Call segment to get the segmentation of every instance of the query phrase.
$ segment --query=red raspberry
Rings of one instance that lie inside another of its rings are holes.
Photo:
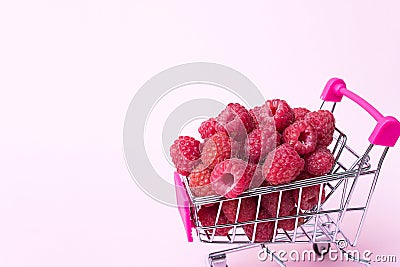
[[[211,206],[202,206],[198,212],[197,214],[200,222],[203,227],[207,227],[211,226],[228,224],[229,222],[228,220],[222,211],[222,209],[220,212],[217,224],[216,225],[216,221],[218,213],[218,205],[213,205]],[[226,236],[232,227],[226,227],[222,228],[217,228],[215,232],[216,237],[217,236]],[[211,235],[213,231],[214,230],[207,230],[207,233]]]
[[[304,167],[304,161],[298,154],[294,149],[294,148],[287,144],[283,144],[278,146],[275,150],[268,154],[263,167],[263,174],[266,180],[272,185],[284,184],[293,181],[300,172]]]
[[[317,140],[317,145],[323,146],[327,146],[332,143],[335,126],[335,120],[333,115],[330,111],[324,110],[320,110],[313,112],[309,112],[305,117],[305,121],[312,126],[315,130],[317,134],[318,142]]]
[[[296,220],[294,217],[293,219],[289,219],[281,220],[278,222],[278,227],[286,231],[291,231],[295,229],[295,226]],[[298,208],[294,207],[293,208],[287,216],[293,216],[297,214],[297,209]],[[302,225],[304,222],[304,217],[299,217],[298,220],[298,226]]]
[[[247,133],[251,132],[254,128],[254,123],[252,118],[246,108],[241,105],[237,103],[231,103],[218,115],[217,120],[218,124],[215,126],[217,131],[226,131],[230,137],[236,140],[243,140],[246,136]]]
[[[304,121],[296,121],[291,125],[286,128],[283,133],[283,138],[286,143],[294,147],[297,152],[301,155],[307,154],[315,150],[317,142],[317,135],[313,127]]]
[[[300,205],[300,208],[304,210],[310,210],[315,206],[318,204],[319,195],[320,185],[314,185],[312,186],[304,187],[302,190]],[[293,195],[294,199],[298,204],[299,194],[299,189],[295,189],[297,190],[293,190]],[[325,191],[323,188],[322,192],[321,201],[322,204],[324,202],[326,197],[325,195]]]
[[[252,176],[251,181],[249,187],[249,189],[258,188],[265,180],[262,174],[262,169],[261,165],[254,164],[250,163],[249,162],[246,169],[246,173],[248,173],[251,178]]]
[[[240,159],[232,158],[234,159],[227,159],[222,162],[217,164],[214,168],[211,174],[211,178],[212,186],[213,190],[218,194],[223,195],[227,198],[234,198],[239,195],[247,189],[251,181],[252,175],[251,177],[247,171],[247,163]]]
[[[185,176],[189,175],[195,165],[196,166],[198,164],[200,156],[200,142],[191,137],[187,136],[179,136],[177,140],[176,139],[170,148],[170,154],[173,162],[179,173]]]
[[[249,110],[249,112],[252,118],[254,123],[254,127],[257,128],[267,123],[268,124],[270,124],[273,119],[271,110],[270,110],[266,104],[262,104],[264,105],[254,107],[254,108]]]
[[[214,118],[210,118],[209,120],[203,121],[198,129],[198,131],[203,139],[209,138],[215,134],[217,132],[215,128],[217,124],[217,122]]]
[[[318,204],[320,185],[315,185],[307,187],[303,187],[302,191],[300,204],[300,208],[304,210],[311,210],[314,206]],[[296,179],[297,180],[302,180],[314,177],[314,176],[308,173],[303,171]],[[297,205],[299,198],[299,189],[297,189],[292,191],[293,196],[296,203]],[[324,189],[322,191],[321,202],[322,204],[325,200],[325,191]]]
[[[276,133],[274,127],[264,125],[252,131],[247,137],[245,145],[245,150],[248,156],[249,161],[254,163],[258,163],[260,161],[264,161],[268,153],[276,147],[277,140]]]
[[[272,217],[276,217],[277,215],[277,211],[279,200],[279,192],[273,192],[275,193],[271,193],[263,195],[262,194],[261,200],[261,204],[263,208],[265,208]],[[282,194],[280,207],[278,217],[291,215],[290,214],[290,213],[295,205],[294,199],[291,191],[283,191]]]
[[[277,131],[281,132],[294,121],[294,114],[292,110],[286,101],[277,99],[273,99],[275,100],[267,100],[266,105],[267,103],[267,106],[271,111],[273,115],[275,121],[276,129]]]
[[[217,163],[221,162],[226,159],[230,158],[231,154],[231,142],[229,136],[224,132],[218,132],[210,138],[205,141],[202,151],[201,156],[202,161],[208,168],[213,169]]]
[[[274,230],[274,224],[272,221],[268,221],[270,222],[257,223],[256,228],[256,232],[254,242],[265,242],[269,241],[273,238]],[[254,231],[254,224],[243,225],[243,229],[246,235],[249,239],[250,240],[252,240]],[[260,208],[258,216],[258,219],[266,219],[271,218],[270,214],[268,213],[266,209]]]
[[[300,107],[296,108],[293,108],[294,115],[295,117],[295,121],[303,120],[306,114],[307,114],[311,111],[306,108]]]
[[[256,213],[257,207],[257,198],[253,197],[245,197],[247,198],[242,198],[241,202],[240,209],[237,220],[237,222],[243,222],[255,220]],[[229,222],[234,223],[235,223],[236,219],[238,204],[238,200],[237,199],[233,200],[223,201],[222,209]]]
[[[304,159],[305,161],[305,165],[304,169],[309,173],[316,176],[321,176],[326,174],[330,172],[334,165],[335,160],[333,155],[330,151],[330,150],[325,147],[318,147],[315,151],[311,153],[306,155]]]
[[[211,171],[202,164],[201,164],[196,167],[193,170],[189,176],[189,185],[191,189],[194,196],[200,197],[205,196],[213,195],[216,193],[212,190],[210,178],[211,175]]]

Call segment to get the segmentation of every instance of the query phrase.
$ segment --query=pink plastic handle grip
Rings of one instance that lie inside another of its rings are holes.
[[[190,200],[186,190],[182,182],[180,175],[176,172],[174,174],[175,189],[178,208],[186,233],[188,242],[193,242],[192,229],[194,227],[190,214]]]
[[[325,101],[334,102],[341,102],[343,95],[354,101],[370,114],[377,122],[377,124],[369,138],[370,143],[375,145],[388,146],[393,147],[396,143],[399,137],[400,133],[400,122],[395,118],[391,116],[384,116],[375,108],[369,103],[365,100],[356,94],[347,89],[344,81],[340,79],[336,78],[331,78],[327,83],[320,98]]]

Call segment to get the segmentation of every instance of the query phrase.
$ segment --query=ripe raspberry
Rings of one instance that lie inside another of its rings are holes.
[[[233,198],[239,195],[247,189],[251,181],[252,176],[249,175],[246,162],[240,159],[232,158],[234,159],[227,159],[222,162],[217,164],[212,171],[210,179],[212,183],[212,187],[215,192],[228,198]]]
[[[295,229],[295,226],[296,220],[294,217],[293,219],[289,219],[281,220],[278,222],[278,227],[286,231],[291,231]],[[293,216],[297,214],[297,209],[298,208],[294,207],[293,208],[287,216]],[[304,217],[299,217],[297,226],[299,226],[303,224],[304,222]]]
[[[201,207],[197,214],[200,222],[203,227],[207,227],[211,226],[228,224],[229,222],[228,220],[222,211],[222,209],[220,212],[217,224],[216,225],[216,221],[218,213],[218,205],[213,205],[211,206],[207,206],[209,207],[203,206]],[[217,228],[215,232],[216,237],[217,236],[226,236],[232,227],[226,227],[222,228]],[[213,231],[213,230],[209,229],[211,230],[207,230],[207,233],[211,235]]]
[[[273,99],[275,100],[267,100],[266,104],[267,106],[271,111],[273,115],[275,121],[276,129],[277,131],[281,132],[294,121],[294,115],[293,111],[290,107],[286,101],[277,99]]]
[[[291,125],[286,128],[283,133],[283,138],[285,142],[290,145],[301,155],[307,154],[315,150],[317,142],[317,135],[313,127],[304,121],[296,121]]]
[[[241,105],[237,103],[230,103],[218,116],[216,120],[218,122],[215,126],[217,131],[226,131],[230,137],[236,140],[243,140],[246,136],[247,133],[251,132],[254,128],[254,123],[252,118],[246,108]]]
[[[325,147],[318,147],[315,151],[311,153],[306,155],[304,159],[305,161],[305,168],[304,166],[305,171],[313,175],[318,176],[324,175],[330,172],[334,165],[335,160],[333,155],[330,151],[330,150]]]
[[[247,198],[242,198],[241,202],[240,209],[237,220],[237,222],[245,222],[255,220],[256,213],[257,207],[257,198],[253,197],[245,197]],[[223,201],[222,208],[223,212],[229,221],[229,222],[234,223],[236,222],[236,219],[238,204],[239,201],[237,199],[233,200]]]
[[[247,172],[251,178],[252,176],[251,181],[249,187],[249,189],[258,188],[265,180],[262,174],[262,169],[261,165],[256,164],[248,163],[246,170],[246,174]]]
[[[272,113],[271,111],[266,104],[262,104],[264,105],[254,107],[254,108],[249,110],[249,112],[252,118],[254,123],[254,127],[257,128],[267,123],[268,124],[270,124],[273,120]]]
[[[202,151],[201,156],[202,161],[208,168],[213,169],[217,163],[221,162],[226,159],[230,158],[231,154],[231,142],[229,136],[224,132],[219,132],[214,135],[205,141]]]
[[[274,230],[274,224],[272,221],[268,221],[270,222],[257,223],[256,228],[256,232],[254,242],[265,242],[269,241],[273,238]],[[254,228],[255,224],[249,224],[243,226],[243,229],[246,235],[249,239],[250,240],[252,240],[254,231]],[[268,213],[266,209],[260,208],[258,216],[258,219],[266,219],[271,218],[270,214]]]
[[[210,178],[211,174],[211,173],[210,169],[206,168],[207,167],[202,164],[201,164],[196,167],[193,170],[189,176],[189,185],[191,189],[194,196],[200,197],[205,196],[213,195],[216,193],[212,190]]]
[[[317,140],[317,145],[323,146],[327,146],[332,143],[335,126],[335,120],[333,115],[330,111],[324,110],[320,110],[313,112],[309,112],[309,113],[305,115],[305,119],[303,119],[314,128],[317,134],[318,142]]]
[[[254,163],[258,163],[260,161],[264,161],[268,153],[276,147],[277,140],[276,133],[274,127],[261,126],[250,133],[247,137],[245,144],[245,150],[248,156],[249,161]]]
[[[262,194],[261,200],[261,204],[263,208],[265,208],[272,217],[276,217],[277,216],[277,212],[279,201],[279,192],[275,192],[263,195]],[[280,207],[278,217],[286,216],[290,215],[290,213],[295,205],[294,199],[291,191],[283,191],[282,194]]]
[[[170,148],[170,154],[173,162],[179,173],[185,176],[189,175],[195,165],[196,166],[198,164],[200,156],[200,142],[191,137],[187,136],[179,136],[177,140],[176,139]]]
[[[217,132],[215,128],[217,124],[217,122],[214,118],[210,118],[209,120],[203,121],[198,129],[198,131],[203,139],[209,138],[215,134]]]
[[[314,186],[304,187],[302,190],[301,198],[300,203],[300,208],[304,210],[310,210],[315,206],[318,204],[320,185],[312,185]],[[293,190],[293,196],[296,203],[298,203],[299,197],[299,189],[295,189],[297,190]],[[321,198],[321,202],[322,204],[325,200],[326,196],[325,195],[325,191],[323,188]]]
[[[320,189],[320,185],[315,185],[307,187],[303,187],[301,197],[300,204],[300,208],[304,210],[311,210],[314,206],[318,204],[319,195]],[[295,179],[298,180],[303,180],[311,178],[316,176],[314,176],[304,171],[299,174],[299,176]],[[292,193],[296,204],[297,204],[299,199],[299,189],[296,189],[292,191]],[[322,191],[321,202],[322,204],[325,200],[325,191],[324,189]]]
[[[306,108],[300,107],[296,108],[293,108],[294,115],[295,117],[295,121],[303,120],[306,114],[310,112],[311,111]]]
[[[284,184],[293,181],[300,172],[304,167],[304,161],[298,154],[294,149],[294,148],[287,144],[282,144],[273,151],[269,153],[265,161],[263,168],[263,174],[266,180],[272,185]]]

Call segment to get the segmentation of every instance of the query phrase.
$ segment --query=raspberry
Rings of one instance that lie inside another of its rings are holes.
[[[205,141],[204,145],[202,149],[201,158],[202,161],[208,168],[213,169],[217,163],[221,162],[226,159],[230,158],[231,154],[231,142],[229,136],[224,132],[219,132],[214,135]]]
[[[263,104],[264,105],[254,107],[254,108],[249,110],[249,112],[252,118],[254,123],[254,127],[256,128],[272,121],[273,121],[272,113],[270,109],[269,109],[267,105]]]
[[[304,170],[313,175],[318,176],[324,175],[330,172],[334,165],[335,160],[333,155],[330,151],[330,150],[325,147],[318,147],[315,151],[311,153],[306,155],[304,159],[305,161],[305,165]]]
[[[198,164],[200,156],[200,142],[191,137],[187,136],[179,136],[177,140],[176,139],[170,148],[170,154],[173,162],[179,173],[185,176],[189,175],[195,165],[196,166]]]
[[[320,110],[313,112],[309,112],[309,113],[305,115],[305,121],[312,126],[315,130],[317,134],[318,142],[317,140],[317,145],[323,146],[327,146],[332,143],[335,126],[335,120],[333,115],[330,111],[324,110]]]
[[[252,175],[251,177],[247,171],[247,163],[240,159],[232,158],[234,159],[227,159],[222,162],[217,164],[212,171],[210,181],[211,179],[213,190],[218,194],[223,195],[227,198],[233,198],[239,195],[247,189],[251,181]]]
[[[215,128],[217,124],[217,122],[214,118],[210,118],[209,120],[203,121],[198,129],[198,131],[203,139],[209,138],[215,134],[217,132]]]
[[[237,220],[237,222],[242,222],[251,221],[255,219],[257,207],[257,198],[253,197],[249,197],[245,198],[242,198],[241,202],[240,209]],[[229,222],[234,223],[236,222],[236,218],[238,205],[238,200],[237,199],[233,200],[224,201],[222,205],[222,209]]]
[[[228,224],[229,222],[228,220],[222,211],[222,209],[220,212],[217,224],[216,225],[216,221],[218,213],[218,205],[213,205],[211,206],[207,206],[209,207],[203,206],[201,207],[197,214],[200,222],[203,227],[207,227],[211,226]],[[217,228],[215,232],[215,235],[220,236],[226,236],[232,227],[225,227],[223,228]],[[213,231],[213,230],[209,229],[211,230],[207,230],[207,233],[211,235]]]
[[[300,205],[300,208],[304,210],[311,210],[312,208],[318,204],[319,195],[320,185],[314,185],[312,186],[304,187],[302,190]],[[299,197],[299,189],[295,189],[297,190],[293,190],[293,196],[296,203],[298,203]],[[325,200],[325,191],[324,189],[322,191],[321,202],[322,204]]]
[[[307,154],[315,150],[317,142],[317,135],[313,127],[304,121],[296,121],[291,125],[286,128],[283,133],[283,137],[284,141],[290,145],[301,155]]]
[[[246,136],[247,133],[251,132],[254,128],[254,123],[252,118],[246,108],[241,105],[237,103],[230,103],[218,116],[216,120],[218,122],[215,126],[217,131],[226,131],[230,137],[236,140],[243,140]]]
[[[249,161],[254,163],[258,163],[260,161],[264,161],[268,153],[276,147],[277,139],[274,127],[261,126],[261,127],[254,130],[248,135],[245,144],[245,150],[248,156]]]
[[[312,185],[314,186],[303,187],[302,191],[300,204],[300,208],[304,210],[311,210],[314,206],[318,204],[320,185]],[[304,171],[300,173],[300,175],[295,179],[298,180],[303,180],[314,177],[314,176]],[[292,191],[293,196],[296,203],[297,205],[299,198],[299,189],[296,189]],[[325,191],[324,189],[322,191],[321,202],[322,204],[325,200]]]
[[[311,111],[306,108],[300,107],[296,108],[293,108],[294,115],[295,117],[295,121],[303,120],[306,114],[310,112]]]
[[[288,219],[280,220],[278,223],[278,227],[286,231],[291,231],[295,229],[295,227],[296,219],[294,218],[292,219]],[[287,216],[293,216],[297,214],[297,209],[298,208],[294,207],[293,208],[289,213]],[[298,220],[298,226],[302,225],[304,223],[304,219],[303,217],[299,217]]]
[[[262,194],[261,200],[261,204],[263,208],[265,208],[272,217],[276,217],[277,215],[277,211],[279,200],[279,192],[275,192],[263,195]],[[278,217],[291,215],[290,214],[290,213],[295,205],[294,199],[291,191],[283,191],[282,194],[280,207]]]
[[[267,106],[271,111],[273,115],[275,121],[276,129],[277,131],[281,132],[294,121],[294,114],[292,110],[286,101],[277,99],[273,99],[275,100],[267,100],[266,104]]]
[[[258,188],[265,180],[262,174],[262,170],[261,166],[256,164],[248,163],[246,170],[246,174],[247,173],[252,177],[251,180],[249,187],[249,189]]]
[[[273,238],[274,230],[274,224],[272,221],[268,221],[270,222],[257,223],[256,228],[256,232],[254,242],[265,242],[269,241]],[[243,229],[246,235],[249,239],[250,240],[252,240],[254,231],[254,224],[243,225]],[[271,218],[270,214],[268,213],[266,209],[260,208],[258,216],[258,219],[266,219]]]
[[[287,144],[283,144],[278,146],[275,150],[268,154],[263,167],[263,174],[266,180],[272,185],[284,184],[293,181],[300,172],[304,167],[304,161],[298,154],[294,149],[294,148]]]
[[[215,194],[212,189],[210,181],[211,171],[202,164],[201,164],[196,167],[193,170],[189,176],[189,185],[192,191],[193,195],[199,197],[213,195]]]

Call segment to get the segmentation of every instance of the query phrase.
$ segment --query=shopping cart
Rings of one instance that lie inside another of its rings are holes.
[[[341,79],[334,78],[329,80],[323,91],[321,110],[329,102],[333,102],[331,110],[333,112],[337,103],[345,96],[354,101],[369,113],[378,123],[369,138],[369,145],[363,154],[358,154],[347,145],[347,137],[343,131],[335,129],[334,141],[330,148],[335,158],[335,165],[328,175],[293,182],[289,184],[256,188],[248,190],[236,198],[238,202],[235,222],[227,224],[218,224],[223,202],[233,200],[220,196],[194,197],[189,187],[187,178],[175,173],[175,183],[178,208],[184,224],[189,243],[193,241],[192,228],[195,229],[200,241],[208,243],[240,244],[229,249],[208,254],[207,265],[214,267],[227,267],[226,258],[227,254],[259,246],[272,260],[280,266],[285,266],[284,262],[268,247],[272,244],[281,243],[311,243],[316,255],[323,256],[329,250],[332,244],[347,259],[369,266],[371,261],[347,252],[346,247],[355,247],[359,238],[384,159],[390,147],[394,146],[400,134],[400,122],[393,117],[384,116],[365,100],[347,89],[345,84]],[[278,210],[279,212],[283,191],[298,189],[299,194],[296,214],[291,216],[279,216],[278,212],[274,218],[262,219],[258,218],[262,196],[274,192],[279,192]],[[238,217],[243,199],[251,197],[258,199],[257,215],[254,221],[238,222]],[[310,210],[305,211],[300,208],[301,195],[303,188],[316,185],[320,188],[317,205]],[[203,205],[218,204],[217,217],[213,226],[202,226],[198,218],[198,211]],[[274,222],[274,234],[271,241],[259,243],[254,241],[257,225],[264,222]],[[295,227],[293,231],[286,231],[278,228],[278,222],[285,219],[295,219]],[[226,236],[216,236],[216,228],[233,227]],[[241,227],[245,225],[250,225],[254,227],[253,236],[249,239]],[[351,223],[345,223],[345,218],[351,214],[357,214],[357,224],[353,218]],[[371,151],[373,150],[380,149],[375,163]],[[324,189],[326,194],[325,201],[322,201],[322,193]],[[362,194],[354,197],[357,192]],[[346,232],[352,232],[351,236]],[[356,190],[362,188],[367,190]]]

